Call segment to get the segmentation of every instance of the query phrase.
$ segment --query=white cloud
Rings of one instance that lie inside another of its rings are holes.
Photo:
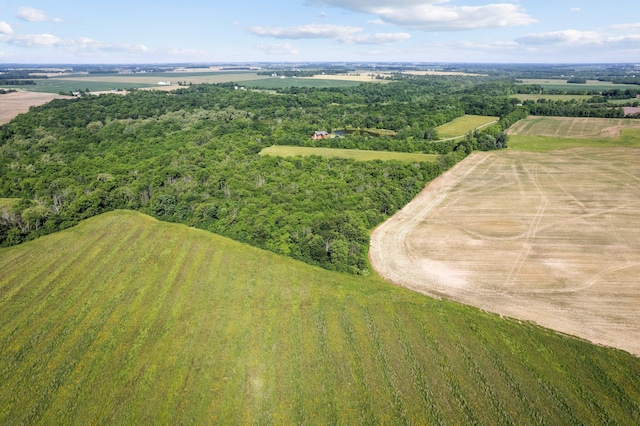
[[[51,17],[41,10],[36,9],[31,7],[21,7],[18,11],[16,15],[18,18],[29,22],[61,22],[60,18]]]
[[[377,45],[382,44],[390,44],[399,42],[411,38],[410,34],[406,33],[378,33],[374,34],[361,34],[348,37],[340,41],[349,44],[373,44]]]
[[[362,31],[361,27],[342,26],[326,24],[308,24],[308,25],[288,27],[253,27],[248,30],[254,34],[259,36],[286,39],[309,39],[320,38],[339,39]]]
[[[93,40],[89,38],[80,38],[78,39],[70,39],[64,40],[62,44],[66,47],[76,51],[81,51],[85,52],[92,51],[110,52],[131,53],[144,53],[150,51],[145,45],[139,44],[113,43]]]
[[[515,42],[524,47],[541,50],[542,49],[549,50],[553,49],[566,51],[568,55],[576,55],[582,52],[589,52],[590,55],[596,50],[602,53],[611,54],[615,52],[619,54],[632,52],[637,55],[640,51],[640,34],[635,34],[618,36],[602,32],[591,31],[565,30],[561,31],[543,33],[531,34],[516,39]]]
[[[612,25],[608,27],[607,28],[614,31],[633,32],[640,31],[640,22],[636,23],[629,23]]]
[[[611,39],[606,34],[592,31],[564,30],[552,32],[531,34],[516,39],[517,42],[523,45],[588,45],[601,44],[606,42]]]
[[[63,39],[50,34],[23,34],[21,35],[10,35],[0,38],[0,40],[15,46],[27,48],[37,48],[41,47],[60,48],[80,53],[102,52],[137,53],[144,53],[150,51],[147,47],[141,44],[112,43],[94,40],[89,38]]]
[[[284,43],[265,44],[261,44],[256,46],[257,49],[263,51],[268,54],[273,55],[296,55],[300,52],[288,42],[282,42]]]
[[[308,4],[333,6],[357,12],[377,15],[382,21],[414,29],[433,31],[446,30],[466,30],[526,25],[537,22],[535,18],[528,15],[518,4],[504,3],[496,3],[478,6],[456,6],[442,5],[449,0],[402,0],[391,2],[383,0],[308,0]]]
[[[373,20],[366,21],[370,24],[377,25],[383,25],[386,23],[383,20],[379,19],[375,19]]]
[[[16,46],[25,47],[54,47],[63,45],[63,40],[57,37],[50,34],[27,34],[25,35],[19,35],[11,36],[7,41],[8,43]]]
[[[308,25],[288,27],[253,27],[248,30],[257,36],[284,39],[332,39],[344,44],[386,44],[399,42],[410,38],[410,35],[406,33],[387,33],[363,34],[363,28],[359,27],[331,25],[332,24],[308,24]]]
[[[8,23],[4,21],[0,21],[0,34],[9,35],[13,33],[13,29],[12,28]]]
[[[582,12],[582,9],[578,7],[574,7],[570,9],[570,11],[575,12]]]

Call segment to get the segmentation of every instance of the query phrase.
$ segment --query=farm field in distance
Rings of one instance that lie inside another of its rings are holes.
[[[598,343],[618,347],[640,356],[640,322],[636,313],[640,300],[637,277],[640,272],[640,213],[637,186],[640,179],[640,148],[640,132],[632,128],[615,137],[623,124],[638,125],[630,120],[530,117],[511,127],[510,150],[474,154],[434,181],[412,202],[373,232],[370,257],[374,268],[387,279],[418,291],[463,302],[494,312],[530,321]],[[589,132],[600,136],[588,139]],[[480,253],[492,253],[488,258]]]
[[[353,159],[359,161],[383,160],[384,161],[394,160],[408,162],[434,162],[438,160],[438,154],[407,153],[403,152],[380,151],[349,149],[321,148],[277,145],[273,145],[260,151],[260,155],[268,155],[285,157],[294,156],[304,156],[317,155],[327,157],[332,157]]]
[[[436,127],[437,134],[439,139],[448,139],[463,138],[469,132],[489,125],[496,122],[499,117],[472,115],[464,115],[453,120],[445,124]]]
[[[512,126],[507,131],[509,135],[528,136],[545,136],[561,138],[615,138],[620,136],[622,129],[636,129],[640,130],[640,120],[600,118],[562,117],[552,117],[530,116],[528,118],[519,121]]]
[[[526,101],[537,101],[541,99],[556,101],[582,100],[582,101],[591,99],[594,95],[574,95],[552,94],[516,94],[509,96],[523,102]],[[624,102],[628,102],[630,100],[624,100]]]
[[[597,346],[526,323],[520,323],[448,301],[440,301],[391,285],[374,276],[360,277],[330,272],[186,226],[161,222],[139,213],[116,210],[84,221],[77,226],[15,247],[0,249],[0,423],[6,424],[126,423],[130,424],[185,423],[342,423],[447,423],[468,424],[553,422],[591,424],[609,422],[625,424],[640,422],[640,359],[621,351]]]
[[[198,70],[193,72],[186,71],[178,72],[160,72],[98,75],[92,74],[69,74],[55,75],[45,79],[37,79],[35,85],[23,86],[23,90],[34,92],[58,93],[89,89],[92,93],[117,89],[127,89],[132,88],[145,89],[173,90],[179,88],[178,81],[194,84],[206,83],[210,84],[235,82],[251,88],[274,89],[293,86],[304,87],[350,87],[365,82],[387,83],[388,81],[361,76],[337,75],[317,76],[313,78],[283,78],[260,75],[255,71]],[[158,83],[167,81],[173,82],[171,86],[159,86]]]

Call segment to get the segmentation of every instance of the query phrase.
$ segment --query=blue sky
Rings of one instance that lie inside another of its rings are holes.
[[[70,0],[0,1],[0,63],[142,63],[274,61],[279,62],[333,61],[486,62],[548,63],[567,62],[595,63],[612,62],[640,62],[640,13],[637,0],[619,0],[612,3],[594,0],[524,0],[518,1],[474,0],[272,0],[265,2],[243,0],[227,1],[159,1],[113,0],[94,2]]]

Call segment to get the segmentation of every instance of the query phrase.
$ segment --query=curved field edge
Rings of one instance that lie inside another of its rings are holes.
[[[597,346],[526,323],[520,323],[447,301],[440,301],[394,286],[374,277],[357,277],[333,273],[186,226],[161,222],[139,213],[118,210],[83,221],[77,226],[0,252],[0,424],[173,423],[343,423],[484,423],[600,423],[637,424],[640,420],[640,359],[624,352]]]
[[[515,318],[532,321],[555,330],[640,354],[640,323],[636,314],[639,295],[635,274],[640,263],[637,248],[638,222],[636,185],[639,173],[638,149],[585,149],[548,153],[505,151],[490,153],[475,153],[432,182],[409,204],[373,231],[371,239],[370,260],[375,270],[390,281],[422,293],[447,298]]]
[[[470,132],[481,129],[497,122],[500,117],[473,115],[469,114],[456,118],[449,122],[435,128],[440,140],[445,140],[463,138]]]

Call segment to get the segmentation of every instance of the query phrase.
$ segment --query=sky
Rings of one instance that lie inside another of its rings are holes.
[[[58,64],[291,62],[472,62],[495,63],[640,63],[640,9],[636,0],[618,0],[611,3],[598,0],[393,0],[270,0],[266,2],[244,0],[220,1],[109,0],[96,2],[69,0],[0,1],[0,63]]]

